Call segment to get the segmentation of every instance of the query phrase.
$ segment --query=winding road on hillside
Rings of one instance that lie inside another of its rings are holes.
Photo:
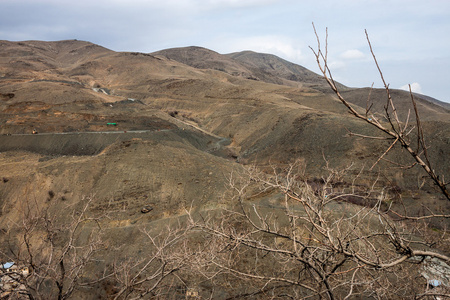
[[[172,129],[161,129],[159,130],[138,130],[116,131],[100,131],[92,132],[88,131],[84,132],[50,132],[34,134],[30,133],[10,134],[6,134],[6,136],[38,136],[66,135],[70,135],[91,134],[125,134],[130,133],[128,134],[139,133],[143,133],[160,131],[162,132],[166,131],[170,131]]]
[[[222,137],[209,133],[194,125],[177,120],[186,126],[169,129],[124,130],[102,131],[70,132],[43,132],[35,134],[30,133],[10,134],[4,134],[0,136],[0,152],[9,151],[28,151],[48,155],[95,155],[99,153],[108,146],[117,142],[123,142],[135,138],[158,141],[178,139],[180,138],[189,142],[195,147],[201,150],[212,154],[222,149],[230,143],[230,139]]]

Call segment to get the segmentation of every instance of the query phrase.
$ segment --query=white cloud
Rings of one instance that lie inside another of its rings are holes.
[[[224,7],[243,7],[262,6],[270,4],[271,4],[278,1],[279,0],[207,0],[209,1],[203,1],[200,3],[205,4],[205,3],[208,5]]]
[[[249,50],[257,52],[273,54],[295,63],[301,63],[305,58],[301,50],[301,46],[299,42],[293,39],[281,36],[253,36],[255,37],[228,38],[225,46],[222,40],[219,45],[212,47],[222,53]]]
[[[331,71],[333,72],[335,70],[342,69],[346,67],[346,65],[343,61],[337,60],[333,61],[331,61],[328,65]]]
[[[410,84],[412,92],[422,94],[422,92],[420,84],[416,82],[415,82],[411,84]],[[400,87],[401,90],[409,91],[409,85],[407,84]]]
[[[206,11],[218,9],[225,9],[229,8],[234,9],[254,7],[263,7],[277,2],[280,0],[163,0],[165,1],[157,0],[98,0],[93,3],[97,3],[99,2],[105,5],[134,6],[143,7],[162,8],[172,10],[179,10],[180,8],[187,9],[193,12]],[[42,1],[57,2],[62,0],[44,0]],[[88,0],[79,0],[87,3],[88,4],[93,1]]]
[[[341,58],[346,59],[361,59],[365,57],[364,53],[359,50],[355,49],[351,49],[344,52],[340,55]]]

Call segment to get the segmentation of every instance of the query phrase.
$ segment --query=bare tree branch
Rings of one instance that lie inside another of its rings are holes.
[[[362,120],[371,125],[381,132],[395,139],[424,170],[438,187],[446,198],[450,201],[450,195],[443,180],[442,181],[432,168],[426,152],[427,148],[425,144],[422,128],[415,103],[413,99],[412,92],[410,91],[411,96],[416,115],[416,126],[418,129],[418,144],[424,151],[424,158],[421,157],[420,152],[412,149],[411,144],[408,138],[408,132],[406,132],[406,126],[402,126],[400,121],[391,95],[389,86],[386,82],[380,68],[371,45],[367,31],[365,31],[370,50],[385,88],[387,96],[387,101],[385,107],[385,116],[388,122],[390,128],[386,127],[376,120],[368,117],[367,114],[363,115],[357,112],[349,102],[341,95],[331,74],[326,55],[324,56],[321,49],[320,39],[313,23],[313,27],[317,42],[317,51],[310,47],[315,56],[319,69],[332,90],[338,98],[347,108],[350,113],[357,118]],[[324,43],[327,45],[328,32]]]

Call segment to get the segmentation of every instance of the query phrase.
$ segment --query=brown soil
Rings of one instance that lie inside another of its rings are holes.
[[[271,56],[248,53],[237,53],[225,56],[205,49],[194,48],[178,49],[151,54],[117,53],[96,45],[81,41],[43,42],[34,41],[21,43],[2,41],[0,45],[0,126],[0,225],[5,231],[9,220],[20,220],[26,201],[35,201],[41,206],[64,212],[88,195],[95,198],[92,211],[111,210],[110,218],[107,224],[110,236],[117,246],[131,244],[136,254],[139,247],[139,225],[160,224],[183,215],[188,207],[200,211],[232,206],[228,181],[229,174],[249,164],[255,164],[264,169],[273,165],[284,166],[296,160],[303,160],[308,178],[319,178],[326,173],[326,162],[335,169],[350,166],[345,182],[350,184],[362,170],[367,170],[390,145],[390,141],[368,140],[347,136],[349,130],[366,135],[377,135],[375,131],[362,122],[352,119],[317,75],[303,68]],[[447,212],[450,206],[427,180],[423,180],[424,172],[418,168],[406,170],[382,161],[371,171],[364,171],[357,181],[361,188],[370,186],[375,180],[390,191],[400,206],[401,198],[412,213],[421,214],[421,204]],[[450,167],[450,114],[447,106],[418,97],[417,102],[421,114],[433,167],[447,178]],[[368,90],[343,88],[346,96],[363,110]],[[412,164],[400,149],[396,149],[385,157],[398,163]],[[402,116],[406,115],[408,94],[395,90],[394,96],[400,100],[399,110]],[[375,90],[373,111],[380,112],[383,93]],[[145,207],[152,207],[151,211],[145,214],[140,211]],[[254,200],[266,203],[270,198]],[[31,135],[34,128],[39,134]]]

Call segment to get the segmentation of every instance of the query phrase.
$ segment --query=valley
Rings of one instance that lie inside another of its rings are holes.
[[[58,283],[68,297],[89,299],[112,298],[187,299],[188,290],[203,298],[225,299],[240,298],[265,299],[273,292],[273,297],[324,298],[340,298],[349,291],[347,275],[361,268],[361,283],[378,271],[371,263],[378,259],[388,264],[407,255],[408,259],[425,259],[424,252],[434,250],[446,259],[450,254],[448,231],[450,203],[400,146],[383,155],[393,142],[366,123],[351,116],[321,76],[275,56],[247,51],[223,55],[201,47],[168,49],[152,53],[115,52],[89,42],[70,40],[54,42],[29,41],[19,42],[0,41],[0,219],[1,261],[16,261],[27,266],[40,276],[22,280],[34,288],[41,279],[41,290],[29,289],[36,299],[50,290],[58,297]],[[450,176],[450,104],[416,94],[415,99],[427,145],[426,150],[434,171],[446,179]],[[357,89],[339,85],[342,94],[360,112],[365,112],[369,91],[373,116],[388,124],[384,117],[385,90]],[[416,117],[411,111],[411,98],[408,92],[392,90],[402,126],[410,128],[412,141],[417,140]],[[407,283],[415,286],[398,285],[398,296],[407,289],[419,295],[427,282],[416,266],[406,265],[414,270],[399,274],[415,274]],[[368,285],[358,290],[354,297],[374,297],[376,288]],[[387,273],[379,273],[379,286],[390,277],[389,272],[405,272],[387,268]],[[313,277],[306,271],[295,277],[306,266],[317,268]],[[378,296],[387,300],[393,295],[383,290]],[[420,223],[413,223],[430,214],[437,216]],[[42,268],[29,260],[41,258]],[[364,240],[373,234],[382,240]],[[311,259],[298,256],[310,251]],[[388,235],[395,229],[399,238]],[[64,260],[69,274],[60,266]],[[319,262],[330,265],[321,269]],[[326,287],[324,281],[336,288]]]

